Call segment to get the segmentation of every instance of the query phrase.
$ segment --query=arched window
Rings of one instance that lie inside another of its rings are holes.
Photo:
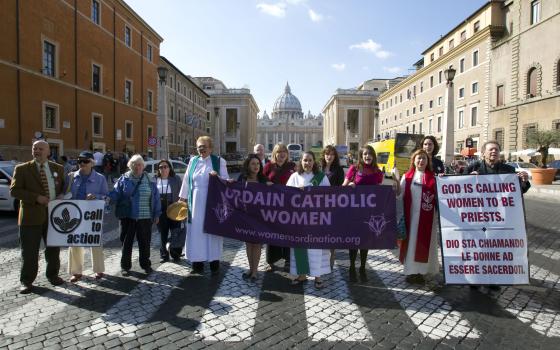
[[[529,70],[527,77],[527,93],[528,97],[535,97],[537,94],[537,69],[534,67]]]

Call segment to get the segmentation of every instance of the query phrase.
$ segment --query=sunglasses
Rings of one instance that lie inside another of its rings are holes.
[[[78,162],[78,164],[86,164],[90,163],[91,160],[89,159],[80,159],[76,162]]]
[[[170,167],[166,165],[165,165],[161,165],[157,168],[162,169],[166,169]]]

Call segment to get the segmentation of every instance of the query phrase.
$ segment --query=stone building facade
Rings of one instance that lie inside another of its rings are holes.
[[[160,112],[158,116],[158,158],[171,157],[178,157],[196,153],[196,139],[203,135],[210,135],[210,114],[207,108],[209,95],[187,75],[182,72],[165,57],[160,56],[160,67],[167,68],[167,78],[165,84],[161,84],[158,92],[159,108]]]
[[[93,149],[153,153],[153,148],[148,148],[146,140],[156,132],[157,65],[159,58],[159,46],[163,39],[122,0],[69,1],[65,0],[35,1],[3,0],[0,15],[3,31],[0,42],[0,137],[2,144],[0,151],[5,158],[31,159],[30,146],[34,138],[45,138],[50,144],[54,158],[64,154],[74,156],[83,149]]]
[[[504,14],[503,23],[505,31],[492,42],[491,67],[490,73],[492,78],[489,97],[490,115],[489,131],[490,137],[499,141],[503,146],[506,156],[513,151],[528,148],[527,134],[530,129],[548,130],[560,128],[560,1],[531,1],[512,0],[504,2],[502,9]]]
[[[232,154],[236,153],[245,154],[251,152],[256,141],[257,116],[259,111],[258,105],[252,95],[250,89],[246,88],[227,88],[223,82],[212,77],[196,77],[192,79],[209,95],[207,103],[207,117],[208,123],[207,130],[214,140],[214,152],[218,154]]]
[[[314,116],[309,112],[305,115],[302,111],[301,103],[297,97],[291,93],[291,88],[287,82],[284,93],[277,98],[273,107],[272,115],[270,117],[265,111],[258,121],[257,142],[264,145],[267,152],[271,152],[275,144],[279,143],[290,144],[301,144],[304,150],[309,150],[314,146],[319,147],[323,147],[323,117],[321,114]]]
[[[434,135],[440,144],[444,142],[444,111],[447,105],[445,70],[452,66],[456,72],[453,82],[452,100],[451,101],[454,119],[454,149],[457,153],[461,152],[465,155],[474,155],[478,146],[489,139],[489,107],[488,100],[491,76],[490,71],[492,41],[504,31],[503,22],[502,1],[491,0],[438,40],[422,53],[423,58],[415,64],[417,71],[381,95],[379,99],[380,106],[379,121],[380,133],[385,137],[392,137],[398,132]],[[473,140],[473,147],[469,149],[465,148],[465,141],[468,137]]]

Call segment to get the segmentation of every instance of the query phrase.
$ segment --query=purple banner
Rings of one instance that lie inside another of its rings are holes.
[[[396,245],[396,201],[394,192],[391,186],[324,187],[308,187],[304,189],[275,185],[270,186],[257,183],[224,183],[217,177],[211,175],[209,185],[204,226],[204,232],[249,242],[270,244],[278,246],[328,249],[332,248],[347,249],[393,249]]]

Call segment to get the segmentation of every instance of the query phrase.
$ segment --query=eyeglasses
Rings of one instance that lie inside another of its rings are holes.
[[[162,169],[166,169],[170,167],[166,165],[165,165],[161,165],[157,168]]]
[[[80,159],[76,162],[78,162],[78,164],[86,164],[90,163],[90,159]]]

